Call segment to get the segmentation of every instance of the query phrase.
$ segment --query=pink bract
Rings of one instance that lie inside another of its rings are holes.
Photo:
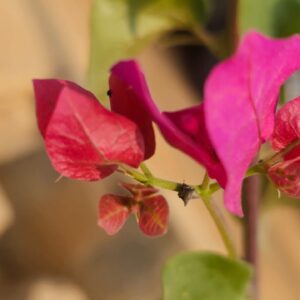
[[[71,178],[86,180],[97,180],[105,177],[109,175],[117,169],[119,163],[124,163],[137,168],[144,158],[144,149],[143,138],[136,124],[124,117],[115,113],[111,112],[104,108],[92,94],[75,84],[67,81],[51,79],[49,80],[35,80],[34,83],[38,124],[45,142],[47,152],[54,167],[61,175]]]
[[[224,170],[211,146],[204,122],[203,110],[200,105],[181,111],[169,113],[162,113],[155,104],[151,96],[143,74],[137,62],[131,60],[119,62],[111,69],[110,90],[112,94],[111,101],[113,111],[121,112],[132,120],[142,120],[144,129],[143,131],[145,139],[149,136],[149,141],[152,141],[152,134],[150,130],[152,120],[156,123],[166,140],[174,147],[180,150],[202,164],[207,170],[210,176],[217,179],[220,184],[224,186],[226,179]],[[121,103],[122,99],[114,101],[114,93],[119,95],[120,89],[124,95],[126,91],[125,103]],[[152,142],[147,144],[151,146],[146,152],[151,153],[153,147]],[[115,83],[119,81],[119,86]]]
[[[121,63],[115,65],[111,70],[111,74],[109,79],[110,97],[111,110],[127,117],[137,124],[144,138],[145,148],[145,159],[151,158],[155,151],[155,139],[151,116],[143,103],[144,90],[146,94],[148,91],[143,75],[136,66],[134,62],[125,64]]]
[[[243,39],[235,54],[215,67],[211,73],[205,85],[205,99],[204,103],[206,124],[210,139],[218,156],[226,171],[227,179],[224,197],[225,205],[229,211],[239,216],[243,215],[241,204],[241,190],[243,179],[248,168],[257,154],[261,144],[269,139],[274,127],[274,118],[280,87],[289,76],[300,68],[300,36],[295,36],[285,39],[271,39],[255,32],[250,32]]]

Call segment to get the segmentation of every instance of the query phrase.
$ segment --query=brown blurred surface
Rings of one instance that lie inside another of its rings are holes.
[[[133,218],[116,237],[107,237],[97,226],[97,203],[100,195],[116,188],[117,177],[98,183],[82,183],[63,179],[55,183],[58,176],[53,170],[45,154],[36,126],[31,82],[31,78],[58,77],[68,79],[84,84],[88,58],[88,32],[90,1],[84,0],[19,0],[11,1],[5,0],[0,2],[0,33],[1,37],[0,64],[0,236],[0,299],[7,300],[140,300],[160,299],[160,269],[167,257],[182,250],[191,249],[207,249],[225,252],[209,217],[199,201],[193,201],[186,209],[173,193],[166,193],[171,207],[171,227],[168,234],[160,239],[149,239],[140,235]],[[264,300],[300,300],[300,259],[298,254],[300,250],[300,239],[297,235],[300,225],[299,210],[286,207],[277,207],[262,216],[260,237],[261,257],[260,284]],[[190,105],[196,97],[184,83],[172,65],[168,64],[165,59],[151,48],[140,57],[154,96],[162,108],[172,110]],[[172,149],[158,136],[157,156],[150,161],[149,165],[155,174],[170,179],[198,183],[203,175],[201,168],[177,151]],[[227,218],[240,249],[241,229],[237,221]]]

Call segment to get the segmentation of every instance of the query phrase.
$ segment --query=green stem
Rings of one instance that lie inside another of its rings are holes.
[[[220,216],[220,212],[217,212],[212,204],[210,195],[202,195],[204,194],[200,192],[202,191],[197,191],[198,194],[202,199],[209,213],[213,220],[223,242],[228,254],[228,256],[234,259],[237,259],[237,254],[232,240],[222,220],[222,217]]]
[[[246,178],[250,177],[254,175],[261,174],[265,173],[265,168],[263,164],[261,163],[259,163],[255,165],[248,169],[247,174],[246,172],[245,178]],[[210,195],[214,194],[217,191],[221,188],[219,184],[215,182],[215,183],[210,184],[207,190],[207,193]],[[201,187],[200,185],[199,187]]]
[[[141,163],[140,166],[141,170],[142,170],[145,176],[151,178],[149,177],[153,177],[153,174],[152,173],[145,163]]]
[[[178,183],[166,180],[159,178],[158,178],[153,177],[148,179],[147,184],[155,186],[169,190],[174,191],[178,191],[180,186],[182,185]]]
[[[210,179],[207,172],[206,172],[203,178],[202,185],[201,183],[201,187],[203,190],[207,190],[209,186],[209,183]]]
[[[120,165],[119,171],[126,174],[130,176],[141,183],[151,185],[169,190],[178,192],[183,183],[180,183],[155,177],[143,162],[140,167],[142,168],[143,174],[135,169],[130,167],[126,165]],[[216,183],[209,184],[209,178],[207,174],[205,174],[203,181],[201,185],[192,185],[186,184],[197,191],[198,194],[200,190],[202,198],[202,194],[211,195],[217,191],[221,188],[219,184],[215,182]],[[245,177],[249,177],[256,174],[260,174],[265,172],[264,163],[258,163],[258,164],[248,169]]]
[[[134,169],[124,165],[121,166],[121,171],[131,176],[132,177],[136,180],[144,184],[150,185],[154,186],[173,191],[178,191],[181,184],[179,183],[163,179],[152,176],[148,177],[149,172],[145,172],[148,174],[146,175],[144,174],[139,172]]]
[[[211,202],[211,192],[209,182],[209,178],[207,174],[204,177],[202,185],[198,186],[191,186],[203,200],[204,203],[216,226],[218,230],[226,248],[228,252],[229,257],[234,258],[238,258],[232,241],[223,223],[221,218],[218,213],[213,206]],[[136,180],[142,183],[174,191],[179,191],[182,185],[182,184],[175,182],[154,177],[151,175],[151,177],[147,177],[146,174],[151,174],[151,173],[147,167],[145,169],[145,166],[141,167],[145,174],[143,174],[133,169],[123,165],[122,167],[122,171],[133,177]]]

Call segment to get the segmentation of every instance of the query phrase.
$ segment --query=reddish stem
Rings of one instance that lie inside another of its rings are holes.
[[[254,177],[247,178],[245,183],[244,196],[245,213],[244,242],[245,260],[249,262],[253,266],[254,270],[254,274],[252,284],[251,296],[253,300],[259,300],[258,285],[258,266],[259,268],[258,259],[258,248],[257,241],[258,221],[259,207],[259,203],[261,196],[261,182],[259,176],[252,176]]]

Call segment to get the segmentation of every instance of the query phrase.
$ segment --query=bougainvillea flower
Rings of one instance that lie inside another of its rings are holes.
[[[205,99],[204,103],[206,124],[209,136],[216,152],[224,167],[227,175],[227,182],[224,195],[225,205],[229,211],[242,217],[241,198],[242,181],[249,166],[257,154],[261,144],[270,138],[274,127],[275,110],[281,86],[290,75],[300,68],[300,37],[296,35],[285,39],[270,39],[254,31],[245,36],[235,54],[215,67],[210,74],[206,83],[204,94]]]
[[[300,145],[299,147],[300,139],[300,96],[284,105],[276,114],[275,125],[271,140],[272,148],[277,152],[284,151],[283,155],[278,157],[278,160],[274,162],[275,164],[268,169],[269,176],[279,190],[287,194],[292,197],[300,197]]]
[[[165,139],[174,147],[182,151],[203,165],[207,170],[210,177],[217,179],[220,184],[224,186],[226,181],[225,173],[223,168],[215,153],[208,137],[204,121],[203,109],[201,105],[180,111],[171,113],[162,113],[155,104],[151,96],[143,74],[136,61],[131,60],[127,61],[123,61],[117,64],[111,69],[110,86],[112,110],[119,112],[138,123],[142,122],[144,127],[143,134],[149,137],[148,147],[151,148],[145,151],[151,154],[152,142],[151,122],[154,121],[158,126]],[[117,99],[125,99],[123,103]]]
[[[36,104],[36,109],[39,128],[44,139],[47,152],[54,167],[60,174],[66,177],[85,180],[97,180],[105,177],[109,175],[117,169],[119,163],[123,163],[137,168],[144,158],[144,143],[143,138],[136,124],[127,118],[104,108],[92,94],[75,84],[67,81],[49,79],[51,80],[35,80],[34,85]]]
[[[139,184],[129,184],[127,183],[122,185],[131,193],[130,197],[121,196],[109,194],[102,197],[99,202],[99,215],[98,224],[105,230],[107,234],[112,235],[118,232],[122,227],[131,213],[136,215],[139,227],[144,234],[148,236],[155,237],[160,236],[166,233],[168,225],[169,210],[168,205],[164,197],[158,194],[158,191],[152,187],[146,186]]]

